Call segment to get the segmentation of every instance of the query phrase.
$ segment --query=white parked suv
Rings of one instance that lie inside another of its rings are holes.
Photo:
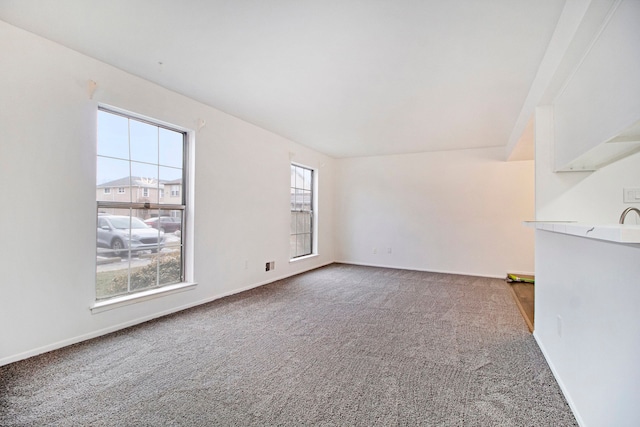
[[[162,249],[165,240],[163,231],[150,227],[137,217],[133,217],[113,215],[99,215],[97,225],[97,247],[111,249],[113,255],[120,256],[127,253],[129,249],[133,252],[148,250],[152,252],[156,252]]]

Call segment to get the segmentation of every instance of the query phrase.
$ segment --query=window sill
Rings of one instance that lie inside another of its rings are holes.
[[[312,254],[296,258],[290,259],[290,261],[288,262],[292,263],[308,259],[316,257],[318,257],[318,254],[314,254],[316,253]]]
[[[116,297],[101,301],[97,301],[94,305],[90,307],[91,313],[95,314],[132,304],[180,292],[193,289],[198,284],[194,283],[178,283],[180,284],[171,285],[160,288],[140,292],[133,294]]]

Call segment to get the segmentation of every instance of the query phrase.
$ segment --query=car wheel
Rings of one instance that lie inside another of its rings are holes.
[[[112,241],[111,248],[113,250],[113,254],[116,256],[121,256],[125,253],[123,241],[117,238]]]

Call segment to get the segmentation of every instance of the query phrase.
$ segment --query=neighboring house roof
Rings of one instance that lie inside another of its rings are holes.
[[[130,185],[129,177],[124,177],[126,178],[122,178],[97,185],[97,188],[114,187],[125,187]]]
[[[158,187],[163,188],[165,184],[181,184],[182,179],[180,179],[169,181],[160,180],[159,186],[158,182],[155,178],[135,177],[125,177],[97,185],[97,188],[129,187],[156,188]]]
[[[161,181],[166,185],[171,185],[182,184],[182,179],[180,178],[177,179],[168,181]]]

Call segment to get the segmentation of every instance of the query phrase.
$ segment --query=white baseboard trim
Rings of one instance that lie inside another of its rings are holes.
[[[580,415],[574,403],[568,390],[562,380],[548,354],[543,344],[535,330],[534,329],[533,336],[545,359],[565,398],[577,422],[580,427],[587,427]]]
[[[159,312],[138,318],[85,334],[73,337],[0,359],[0,366],[2,366],[52,351],[98,337],[149,321],[158,318],[211,302],[222,298],[243,292],[300,274],[330,265],[335,262],[331,261],[312,267],[307,270],[286,274],[272,278],[240,288],[225,292],[200,300]]]
[[[504,279],[506,278],[506,273],[503,275],[491,275],[468,272],[428,269],[414,267],[398,266],[382,264],[377,264],[358,262],[349,261],[341,260],[336,260],[335,263],[374,267],[395,269],[415,271],[438,273],[457,275],[463,275],[470,276],[491,278]]]

